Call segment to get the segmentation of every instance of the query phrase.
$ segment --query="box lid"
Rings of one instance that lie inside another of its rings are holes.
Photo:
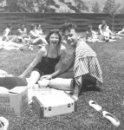
[[[10,93],[14,93],[17,94],[21,93],[27,89],[29,89],[25,86],[18,86],[16,87],[12,88],[14,89],[9,90]]]
[[[74,103],[74,100],[67,94],[63,91],[59,90],[51,89],[52,90],[44,91],[36,91],[34,95],[36,98],[37,96],[37,98],[41,104],[42,105],[45,107],[58,106],[65,105],[70,103]]]
[[[9,92],[10,91],[6,88],[2,86],[0,86],[0,94],[5,94]]]

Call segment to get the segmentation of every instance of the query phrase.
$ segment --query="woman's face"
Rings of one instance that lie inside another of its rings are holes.
[[[53,34],[52,33],[50,37],[49,41],[50,39],[50,44],[57,45],[58,45],[59,39],[59,38],[58,34],[54,33]]]

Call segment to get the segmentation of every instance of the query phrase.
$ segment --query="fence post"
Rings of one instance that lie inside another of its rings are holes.
[[[112,29],[113,33],[115,30],[114,26],[115,22],[115,14],[113,13],[111,14],[112,18]]]

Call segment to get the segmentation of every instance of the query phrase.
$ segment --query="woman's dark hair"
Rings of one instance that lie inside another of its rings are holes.
[[[60,37],[59,38],[58,44],[59,46],[62,40],[62,37],[58,29],[53,29],[55,30],[51,30],[46,37],[46,41],[47,41],[49,45],[50,43],[50,37],[52,34],[56,34]]]

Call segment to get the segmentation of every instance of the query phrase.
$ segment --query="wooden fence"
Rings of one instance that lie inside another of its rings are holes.
[[[115,30],[120,30],[124,24],[124,15],[122,14],[115,15],[114,18],[112,15],[108,14],[86,14],[88,13],[80,14],[60,14],[52,14],[34,13],[0,13],[0,31],[2,31],[4,27],[8,24],[13,26],[12,27],[15,29],[21,24],[26,24],[28,26],[32,24],[32,23],[37,24],[41,24],[43,29],[46,30],[55,28],[59,28],[68,20],[76,24],[77,26],[77,31],[79,31],[79,32],[87,30],[87,26],[90,24],[92,24],[94,29],[97,29],[99,24],[100,24],[103,19],[107,21],[108,25]]]

